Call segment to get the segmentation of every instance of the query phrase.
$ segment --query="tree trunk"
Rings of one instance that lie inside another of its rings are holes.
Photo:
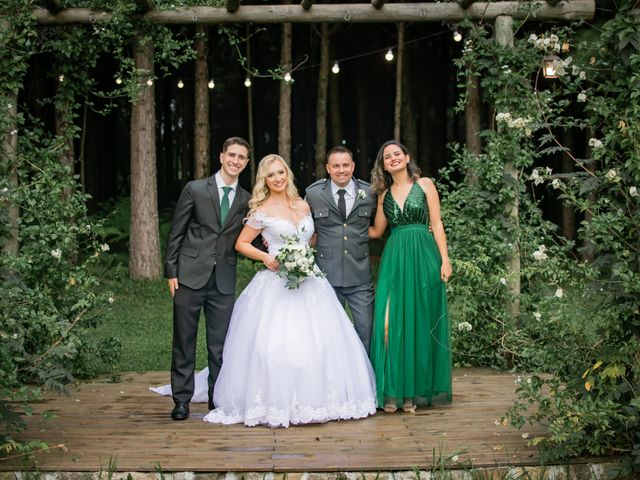
[[[413,101],[411,76],[412,70],[410,60],[411,56],[404,53],[403,78],[403,84],[402,89],[404,101],[402,103],[402,124],[403,128],[402,141],[411,153],[415,161],[419,164],[419,154],[417,128],[417,121],[414,109],[419,108]]]
[[[70,101],[64,100],[56,104],[55,115],[55,134],[63,139],[63,147],[60,158],[62,164],[68,167],[71,175],[74,175],[74,162],[75,154],[73,134],[73,119]]]
[[[357,114],[357,153],[354,151],[356,166],[357,168],[356,173],[357,177],[368,181],[370,178],[370,169],[368,161],[369,153],[369,147],[367,122],[369,113],[367,78],[364,69],[359,69],[359,86],[356,90]]]
[[[252,86],[247,87],[247,106],[248,128],[248,140],[250,147],[249,154],[250,170],[251,178],[250,180],[252,188],[255,183],[257,171],[257,162],[254,153],[254,122],[252,92]],[[247,43],[246,48],[247,69],[251,72],[251,50],[250,46],[251,38],[250,25],[247,25],[246,32]]]
[[[281,81],[280,86],[279,117],[279,134],[278,138],[279,154],[291,165],[291,86],[292,82]],[[283,23],[282,28],[282,40],[280,65],[284,72],[291,72],[292,64],[292,23]]]
[[[199,179],[210,176],[210,163],[211,158],[210,143],[209,92],[208,83],[209,79],[208,66],[208,27],[200,24],[196,26],[195,50],[196,48],[195,71],[194,98],[195,121],[194,130],[194,178]]]
[[[513,200],[511,204],[507,205],[506,212],[510,220],[513,235],[509,240],[512,245],[512,252],[506,262],[507,278],[507,284],[511,294],[511,298],[507,300],[507,310],[517,322],[520,314],[520,294],[521,290],[520,257],[519,232],[519,202],[518,171],[515,166],[513,159],[508,159],[505,163],[504,169],[505,175],[510,181],[511,185],[514,190]],[[511,16],[498,16],[495,21],[495,38],[500,46],[513,48],[513,21]]]
[[[316,138],[315,161],[315,179],[320,179],[326,176],[325,160],[327,149],[327,106],[329,67],[329,46],[330,40],[328,24],[324,23],[321,26],[320,57],[316,117]]]
[[[398,33],[397,48],[396,71],[396,90],[394,114],[394,134],[393,138],[401,142],[401,130],[402,108],[402,97],[403,75],[404,49],[404,38],[405,28],[404,23],[399,23],[397,26]]]
[[[2,149],[4,153],[4,159],[12,188],[17,190],[19,183],[18,175],[16,166],[18,137],[17,128],[17,110],[18,95],[17,91],[12,91],[7,94],[8,103],[8,107],[7,111],[8,119],[7,129],[3,136]],[[9,228],[9,234],[4,245],[4,252],[12,254],[17,254],[19,249],[19,242],[18,238],[19,232],[18,222],[19,218],[19,207],[14,203],[6,203],[2,200],[2,206],[6,208],[7,212]]]
[[[153,63],[154,47],[149,38],[137,36],[134,41],[134,62],[136,70],[141,73],[141,94],[132,105],[131,128],[131,215],[129,272],[132,279],[148,279],[157,278],[161,275],[156,176],[154,87],[146,84],[147,79],[153,77],[154,68]]]
[[[480,122],[480,111],[481,107],[480,92],[480,86],[478,77],[473,74],[473,70],[470,65],[467,73],[466,92],[465,119],[465,131],[467,150],[476,157],[480,156],[482,148],[480,134],[481,127]],[[469,167],[466,172],[467,176],[467,181],[474,186],[478,182],[477,173],[473,168]]]
[[[330,80],[329,95],[329,100],[330,104],[329,106],[332,146],[336,146],[341,144],[343,139],[342,132],[339,87],[339,79],[337,75],[332,75]]]
[[[575,218],[575,210],[564,202],[562,204],[562,233],[565,238],[572,241],[575,240],[576,229]],[[569,174],[573,172],[573,161],[569,155],[566,152],[561,159],[561,172],[565,174]],[[572,153],[575,149],[575,135],[573,130],[567,130],[564,135],[564,144]]]

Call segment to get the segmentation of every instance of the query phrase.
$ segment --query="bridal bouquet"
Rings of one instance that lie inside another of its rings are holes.
[[[299,238],[293,234],[293,236],[281,235],[286,244],[280,250],[276,258],[280,265],[278,275],[287,280],[286,286],[289,290],[299,288],[302,282],[309,276],[321,277],[325,276],[316,265],[314,257],[315,250],[308,246],[301,244]]]

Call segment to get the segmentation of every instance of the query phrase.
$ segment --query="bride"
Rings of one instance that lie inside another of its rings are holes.
[[[236,301],[224,347],[222,367],[214,388],[213,399],[216,408],[203,417],[205,421],[224,424],[241,423],[250,426],[261,424],[276,427],[343,419],[363,418],[376,412],[375,383],[372,369],[364,348],[327,279],[310,276],[296,289],[288,289],[284,278],[278,276],[277,253],[285,243],[284,237],[294,236],[300,244],[307,245],[315,231],[308,204],[299,197],[290,168],[280,156],[273,154],[265,157],[260,161],[245,226],[236,243],[236,250],[246,257],[263,262],[267,269],[258,272]],[[251,242],[261,233],[268,243],[268,253],[253,247]],[[196,377],[196,398],[200,389],[206,391],[206,370]]]

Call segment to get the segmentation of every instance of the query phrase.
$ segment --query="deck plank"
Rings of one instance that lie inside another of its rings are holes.
[[[515,399],[515,375],[484,369],[454,369],[454,402],[450,405],[419,409],[415,414],[400,412],[389,414],[381,412],[362,420],[276,428],[214,425],[201,421],[207,410],[205,404],[192,404],[190,420],[175,422],[170,419],[171,399],[151,393],[147,387],[168,382],[167,372],[130,372],[123,375],[120,383],[109,383],[99,380],[70,388],[67,396],[50,395],[34,405],[34,415],[27,418],[28,428],[18,438],[43,440],[55,444],[64,444],[64,449],[55,449],[37,456],[37,466],[42,471],[104,471],[112,460],[118,471],[154,471],[159,467],[165,471],[223,472],[376,471],[427,469],[440,459],[457,455],[460,462],[470,461],[477,467],[507,465],[538,465],[537,448],[528,447],[523,431],[531,437],[546,435],[540,426],[519,431],[496,423]],[[0,472],[21,468],[19,461],[0,461]],[[46,410],[56,413],[56,418],[44,422],[38,415]]]

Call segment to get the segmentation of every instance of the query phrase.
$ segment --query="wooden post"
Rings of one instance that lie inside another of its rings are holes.
[[[326,176],[325,160],[327,149],[327,105],[329,74],[329,49],[330,43],[329,28],[328,24],[324,23],[321,26],[320,57],[320,62],[318,78],[318,87],[316,115],[315,179],[320,179]]]
[[[196,58],[195,62],[194,109],[195,122],[194,129],[194,178],[199,179],[210,176],[210,165],[211,161],[210,142],[209,93],[208,83],[209,79],[208,66],[208,28],[204,25],[197,25],[195,42]]]
[[[148,80],[153,78],[154,66],[153,59],[154,47],[149,37],[135,36],[133,47],[136,72],[140,72],[141,92],[132,105],[131,126],[131,215],[129,272],[132,279],[147,279],[158,278],[161,274],[159,233],[158,222],[155,135],[155,113],[154,86],[146,84]]]
[[[278,154],[291,164],[291,82],[281,81],[280,86],[279,113],[279,117]],[[284,69],[285,72],[290,72],[292,67],[292,23],[283,23],[282,28],[282,42],[280,66]]]
[[[515,166],[512,158],[506,159],[504,169],[505,175],[510,181],[514,190],[514,197],[510,205],[506,206],[506,212],[511,222],[511,226],[513,230],[513,236],[509,239],[512,246],[512,253],[507,259],[506,265],[507,273],[507,284],[510,291],[511,297],[507,302],[507,309],[517,322],[520,314],[520,295],[521,289],[520,266],[519,223],[519,205],[518,172]],[[513,48],[513,19],[509,16],[498,16],[495,21],[495,39],[498,44],[506,48]]]

